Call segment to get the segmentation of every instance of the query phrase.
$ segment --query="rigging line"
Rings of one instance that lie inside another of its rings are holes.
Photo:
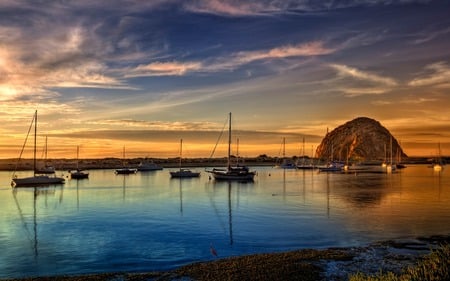
[[[214,154],[220,140],[223,134],[228,122],[227,123],[228,119],[228,117],[225,121],[224,125],[220,134],[215,145],[211,154],[209,158],[209,160],[211,160]]]
[[[23,152],[26,145],[27,141],[28,138],[33,125],[35,121],[35,117],[34,114],[27,134],[23,145],[20,153],[18,161],[17,160],[16,165],[12,176],[13,178],[17,170],[17,168],[19,164],[22,157]]]

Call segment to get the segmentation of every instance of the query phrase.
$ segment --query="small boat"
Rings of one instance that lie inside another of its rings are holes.
[[[320,173],[321,172],[339,172],[343,171],[345,165],[344,164],[340,162],[333,161],[324,166],[318,167]]]
[[[163,170],[163,167],[151,161],[146,160],[140,163],[139,164],[136,169],[141,172],[150,171]]]
[[[440,143],[438,143],[438,156],[436,160],[432,165],[432,167],[434,171],[438,172],[442,171],[444,164],[441,157],[441,152]]]
[[[280,164],[276,164],[275,167],[275,168],[288,169],[295,169],[297,168],[296,164],[291,161],[291,160],[286,158],[285,155],[285,138],[283,138],[282,144],[283,152],[283,156],[282,161]]]
[[[226,169],[218,169],[214,168],[213,170],[207,171],[212,174],[215,180],[249,181],[253,181],[256,174],[256,171],[250,171],[248,167],[239,165],[232,167],[231,164],[231,111],[229,114],[229,122],[228,145],[228,153],[227,160],[228,164]]]
[[[37,140],[36,142],[37,130],[37,109],[32,120],[31,126],[34,122],[34,139],[33,162],[33,176],[30,177],[20,178],[13,174],[13,177],[11,183],[12,187],[31,187],[51,185],[60,184],[64,184],[65,182],[64,178],[39,174],[39,173],[36,167],[36,146]],[[29,138],[27,134],[26,140]],[[22,150],[21,154],[22,156],[23,149]]]
[[[122,166],[124,167],[116,169],[115,172],[117,174],[133,174],[137,173],[137,169],[135,168],[131,168],[125,167],[125,147],[123,147],[123,157]]]
[[[200,172],[194,172],[187,168],[182,168],[181,163],[182,165],[182,144],[183,142],[181,138],[180,143],[179,170],[177,171],[171,171],[170,174],[172,178],[187,178],[198,177],[200,176]]]
[[[44,152],[45,156],[44,161],[44,166],[42,167],[37,167],[36,169],[36,173],[41,174],[54,174],[55,172],[55,167],[48,165],[47,161],[48,147],[47,145],[48,139],[46,135],[45,141]]]
[[[133,168],[118,168],[120,169],[116,169],[115,172],[117,174],[133,174],[137,173],[137,169]]]
[[[299,158],[296,165],[297,170],[298,169],[303,170],[311,170],[316,168],[313,163],[313,162],[312,158],[309,159],[309,163],[306,163],[307,156],[305,156],[305,138],[303,138],[302,153],[301,162]],[[311,157],[315,156],[314,155],[313,150],[312,148],[312,152]]]
[[[80,169],[79,168],[79,146],[77,146],[77,169],[74,171],[70,171],[71,178],[74,179],[85,179],[89,177],[89,173],[85,172]]]

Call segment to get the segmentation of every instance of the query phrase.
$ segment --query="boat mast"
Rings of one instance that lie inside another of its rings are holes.
[[[229,135],[228,142],[228,169],[232,168],[231,167],[230,159],[231,151],[231,117],[232,113],[230,111],[229,116],[229,130],[228,137]]]
[[[34,159],[33,163],[34,177],[36,174],[36,153],[37,137],[37,110],[35,110],[35,114],[34,119],[35,123],[34,134],[34,153],[33,155]]]
[[[182,145],[183,141],[184,140],[180,139],[180,154],[179,158],[180,156],[179,163],[179,168],[181,171],[182,157]]]

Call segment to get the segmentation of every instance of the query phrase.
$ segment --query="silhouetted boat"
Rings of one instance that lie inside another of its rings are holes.
[[[177,171],[171,171],[170,174],[172,178],[187,178],[198,177],[200,176],[200,172],[194,172],[187,168],[182,168],[182,144],[183,142],[181,138],[180,143],[179,170]]]
[[[296,169],[296,164],[292,162],[292,160],[285,157],[285,138],[283,138],[282,145],[283,153],[283,157],[281,161],[281,163],[275,165],[275,168],[288,169]]]
[[[125,167],[125,147],[123,147],[123,155],[122,166],[124,167],[116,169],[115,172],[117,174],[134,174],[138,171],[137,170],[136,168],[131,168]]]
[[[85,172],[80,169],[79,168],[79,146],[77,146],[77,169],[74,171],[70,171],[71,178],[74,179],[85,179],[89,177],[89,173]]]
[[[18,178],[13,173],[13,178],[11,184],[15,187],[33,187],[45,185],[60,184],[64,184],[65,180],[62,178],[53,176],[51,177],[47,175],[40,175],[36,167],[36,145],[37,139],[36,141],[37,133],[37,110],[36,110],[31,124],[30,129],[34,122],[34,139],[33,162],[33,177]],[[22,148],[19,159],[20,159],[23,152]],[[28,139],[28,132],[26,140]],[[26,146],[24,145],[23,149]]]
[[[219,180],[226,180],[249,181],[253,181],[256,172],[250,171],[248,167],[239,165],[232,167],[230,157],[231,159],[231,113],[230,111],[229,116],[228,150],[227,161],[227,169],[220,169],[214,168],[213,170],[207,171],[213,175],[214,179]]]
[[[136,169],[137,169],[137,171],[145,172],[146,171],[150,171],[163,170],[163,167],[151,161],[146,160],[140,163],[139,164]]]

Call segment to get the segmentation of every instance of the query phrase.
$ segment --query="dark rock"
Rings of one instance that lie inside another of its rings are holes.
[[[340,126],[327,134],[318,147],[316,152],[319,158],[326,159],[340,160],[344,161],[348,159],[352,161],[379,161],[388,160],[392,157],[394,162],[399,157],[403,158],[407,157],[400,146],[397,140],[392,136],[390,132],[377,121],[373,119],[365,117],[359,117]]]

